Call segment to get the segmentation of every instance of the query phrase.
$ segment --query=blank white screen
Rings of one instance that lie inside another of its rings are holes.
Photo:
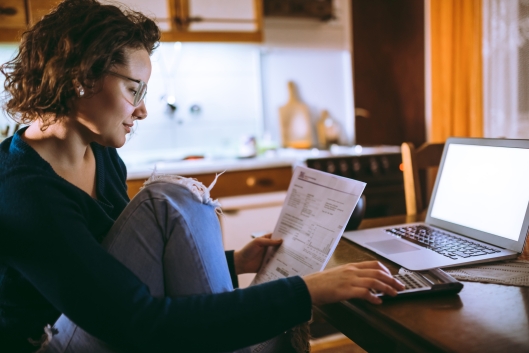
[[[447,153],[432,209],[431,216],[438,219],[468,227],[516,241],[518,240],[529,200],[529,150],[518,148],[449,144]]]

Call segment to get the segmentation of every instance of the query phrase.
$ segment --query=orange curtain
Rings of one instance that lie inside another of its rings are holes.
[[[431,89],[432,99],[431,142],[444,142],[449,136],[472,137],[483,137],[483,104],[482,81],[482,5],[481,0],[430,0],[431,48]]]

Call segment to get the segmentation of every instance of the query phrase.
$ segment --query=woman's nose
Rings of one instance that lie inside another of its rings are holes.
[[[133,113],[134,116],[137,117],[138,120],[142,120],[146,118],[148,114],[147,111],[147,109],[145,105],[145,101],[142,101],[138,107],[137,106],[135,110]]]

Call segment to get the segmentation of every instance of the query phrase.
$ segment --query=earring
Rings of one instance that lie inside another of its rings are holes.
[[[78,86],[78,89],[79,97],[83,97],[85,92],[84,93],[84,88],[82,86]]]

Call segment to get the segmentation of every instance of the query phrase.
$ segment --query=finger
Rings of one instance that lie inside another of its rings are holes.
[[[357,263],[354,264],[357,268],[362,269],[379,269],[389,274],[391,274],[391,273],[387,267],[381,263],[377,261],[366,261]]]
[[[377,305],[382,304],[382,299],[379,297],[371,293],[370,293],[367,299],[370,303]]]
[[[357,288],[353,290],[353,297],[365,300],[373,304],[377,305],[382,303],[382,300],[378,296],[374,295],[372,291],[366,288]]]
[[[284,241],[281,239],[270,239],[262,237],[254,239],[257,245],[265,247],[272,246],[276,246],[282,243]]]
[[[393,281],[393,276],[380,269],[360,269],[356,271],[355,270],[355,274],[360,277],[369,277],[378,279],[389,283],[392,279]]]
[[[383,302],[381,298],[372,294],[371,294],[367,300],[371,303],[376,305],[380,305]]]
[[[398,293],[398,291],[393,287],[385,284],[381,282],[376,282],[374,285],[374,290],[381,292],[385,294],[393,297],[397,295]]]
[[[272,235],[272,233],[268,233],[264,235],[259,238],[265,238],[270,239]]]
[[[359,277],[370,278],[374,278],[381,281],[394,288],[398,290],[402,290],[406,287],[401,282],[396,279],[391,275],[389,275],[381,270],[359,270],[355,273]]]
[[[373,278],[361,278],[357,283],[358,286],[372,290],[378,291],[391,296],[396,296],[397,294],[397,290],[393,287],[378,280]]]

